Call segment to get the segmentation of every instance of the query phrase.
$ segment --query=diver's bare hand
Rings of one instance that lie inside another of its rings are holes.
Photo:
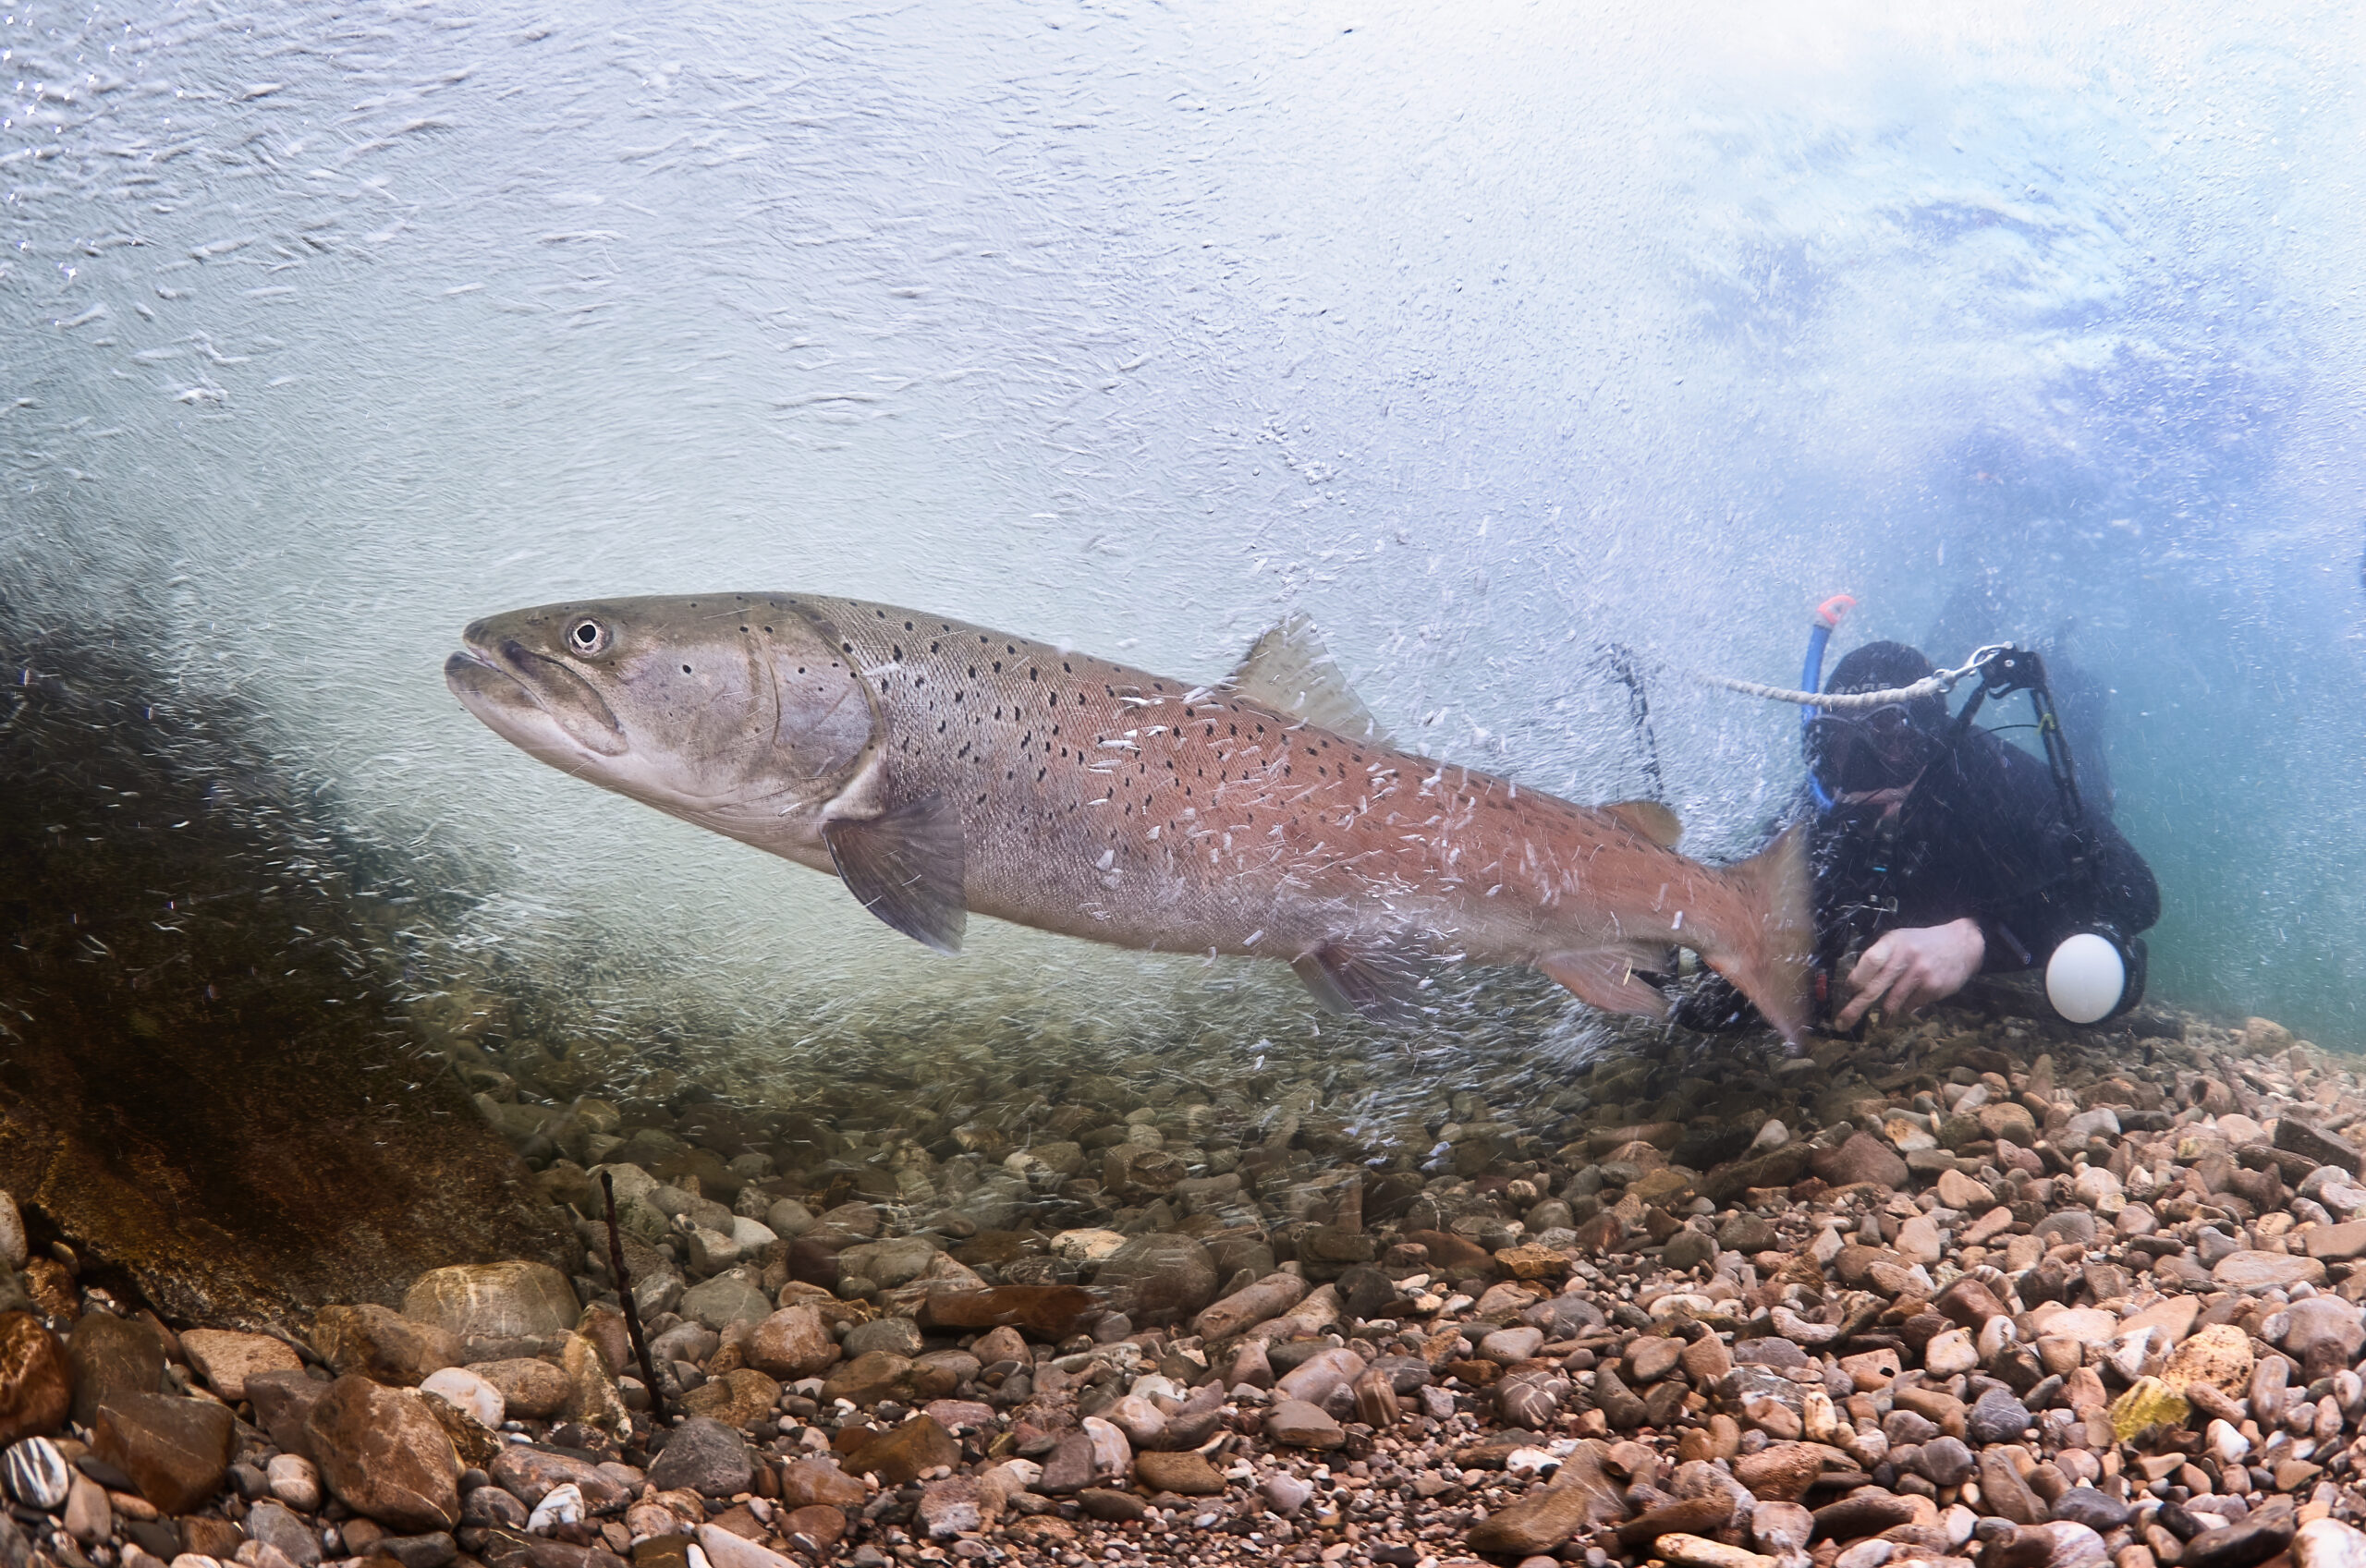
[[[1957,991],[1980,971],[1985,954],[1985,940],[1976,920],[1967,918],[1938,927],[1896,929],[1883,935],[1861,955],[1848,979],[1856,994],[1835,1020],[1840,1029],[1849,1029],[1876,1004],[1893,1013],[1910,1013]]]

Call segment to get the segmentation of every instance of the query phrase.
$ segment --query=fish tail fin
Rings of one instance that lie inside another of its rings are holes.
[[[1805,823],[1787,828],[1756,856],[1722,869],[1722,877],[1736,895],[1737,907],[1729,929],[1719,931],[1713,949],[1702,949],[1703,960],[1738,988],[1789,1043],[1799,1045],[1808,1030],[1811,1013],[1811,966],[1813,954],[1812,881]]]

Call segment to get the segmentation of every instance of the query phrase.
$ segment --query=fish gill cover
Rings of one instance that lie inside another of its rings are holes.
[[[1240,962],[1137,955],[995,927],[954,962],[925,956],[824,881],[529,764],[452,704],[437,669],[470,619],[569,596],[799,589],[911,603],[1192,679],[1214,679],[1285,613],[1311,613],[1381,721],[1412,746],[1580,799],[1622,799],[1663,778],[1694,854],[1746,854],[1799,786],[1794,716],[1689,684],[1688,670],[1786,678],[1814,602],[1844,587],[1864,602],[1848,636],[1919,641],[1945,662],[1996,637],[2038,643],[2086,682],[2073,715],[2107,759],[2118,821],[2161,874],[2154,995],[2229,1015],[2267,1011],[2328,1045],[2362,1039],[2349,959],[2366,928],[2358,416],[2360,21],[2319,10],[2040,11],[1457,7],[801,7],[787,15],[592,7],[150,9],[128,22],[34,4],[0,23],[0,438],[7,491],[0,587],[45,624],[110,625],[186,687],[234,697],[265,753],[335,784],[340,842],[397,864],[432,843],[451,888],[408,961],[420,991],[533,991],[537,1073],[688,1072],[780,1087],[859,1041],[890,1077],[935,1053],[1153,1052],[1180,1079],[1370,1039],[1370,1082],[1564,1061],[1599,1037],[1594,1016],[1518,978],[1457,984],[1444,1023],[1397,1039],[1321,1019],[1286,977]],[[1655,754],[1643,754],[1611,644],[1647,681]]]

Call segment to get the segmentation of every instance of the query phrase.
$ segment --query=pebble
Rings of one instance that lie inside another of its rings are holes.
[[[508,1403],[500,1389],[478,1372],[467,1367],[445,1367],[429,1374],[419,1386],[422,1394],[439,1398],[486,1428],[498,1428],[506,1417]]]
[[[4,1477],[7,1495],[25,1506],[43,1511],[55,1511],[64,1504],[71,1478],[64,1456],[47,1438],[33,1437],[11,1443],[0,1458],[0,1477]]]

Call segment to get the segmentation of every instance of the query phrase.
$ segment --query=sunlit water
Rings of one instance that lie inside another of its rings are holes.
[[[8,466],[0,590],[27,623],[111,622],[199,692],[235,691],[268,716],[266,745],[422,894],[386,939],[421,994],[462,984],[527,993],[619,1075],[653,1051],[733,1083],[830,1073],[849,1040],[906,1062],[1080,1050],[1207,1082],[1357,1041],[1359,1084],[1452,1081],[1471,1064],[1567,1061],[1599,1023],[1543,987],[1480,976],[1413,1039],[1325,1024],[1279,969],[1121,953],[980,923],[961,959],[937,960],[869,918],[834,882],[563,779],[476,725],[437,674],[468,619],[566,595],[800,588],[907,602],[1208,680],[1287,609],[1311,611],[1384,722],[1427,750],[1584,799],[1642,794],[1654,763],[1701,855],[1747,851],[1799,786],[1795,715],[1691,683],[1690,671],[1790,678],[1813,602],[1842,589],[1863,602],[1842,638],[1902,637],[1950,662],[1990,638],[2038,642],[2105,689],[2094,717],[2123,826],[2160,873],[2154,996],[2228,1015],[2266,1012],[2328,1046],[2365,1045],[2355,956],[2366,930],[2360,565],[2360,22],[2336,10],[1731,7],[983,6],[677,8],[381,6],[103,13],[35,3],[0,22],[0,449]],[[1657,753],[1646,759],[1604,647],[1621,644],[1646,680]]]

